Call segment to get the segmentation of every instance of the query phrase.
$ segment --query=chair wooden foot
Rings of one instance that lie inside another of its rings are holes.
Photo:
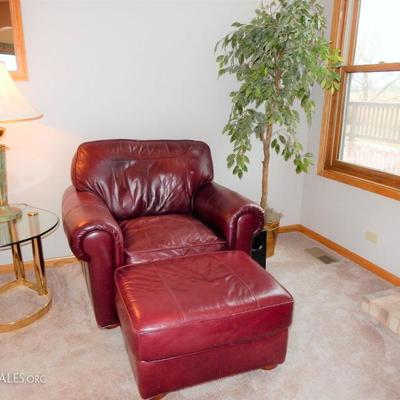
[[[271,370],[277,367],[277,364],[273,364],[271,365],[267,365],[261,368],[264,370]]]
[[[148,400],[160,400],[165,397],[167,393],[162,393],[164,394],[160,394],[152,397]]]
[[[108,329],[110,330],[115,328],[121,325],[119,323],[115,323],[115,324],[108,325],[102,328],[104,329]]]

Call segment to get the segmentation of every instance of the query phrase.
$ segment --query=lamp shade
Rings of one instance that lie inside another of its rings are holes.
[[[41,114],[32,107],[18,90],[4,64],[5,63],[0,62],[0,122],[4,123],[31,120],[40,118],[44,115]]]

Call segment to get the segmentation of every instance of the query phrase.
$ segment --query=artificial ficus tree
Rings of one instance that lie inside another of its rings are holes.
[[[258,138],[263,147],[264,157],[262,169],[262,194],[260,203],[268,216],[278,215],[268,207],[268,173],[271,148],[283,157],[285,161],[292,159],[297,173],[306,172],[312,163],[312,154],[303,151],[303,147],[296,137],[296,131],[300,117],[298,109],[303,110],[310,124],[315,105],[310,95],[313,85],[317,83],[324,89],[334,92],[339,88],[340,75],[337,70],[341,62],[338,50],[331,48],[324,35],[326,20],[323,14],[323,7],[315,0],[275,0],[266,4],[262,3],[255,11],[255,17],[247,24],[236,22],[231,26],[235,29],[216,44],[216,52],[220,53],[217,58],[219,66],[219,75],[234,74],[239,83],[239,88],[231,93],[232,110],[223,132],[228,135],[233,146],[233,151],[227,158],[228,167],[240,178],[247,172],[250,161],[248,154],[252,146],[252,137]]]

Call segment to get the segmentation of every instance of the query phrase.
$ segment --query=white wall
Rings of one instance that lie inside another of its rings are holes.
[[[72,155],[80,142],[102,138],[191,138],[203,140],[211,146],[214,160],[216,180],[258,201],[260,184],[261,148],[253,150],[251,171],[241,182],[226,169],[225,158],[230,148],[227,138],[220,135],[229,112],[229,93],[234,87],[234,80],[225,78],[217,80],[215,58],[213,54],[214,43],[230,30],[230,24],[236,20],[249,20],[258,1],[235,1],[89,1],[21,0],[30,80],[18,84],[19,88],[45,117],[38,121],[9,125],[5,142],[12,149],[8,152],[9,194],[11,202],[25,202],[51,210],[60,215],[60,204],[63,191],[70,183],[69,168]],[[285,214],[282,224],[291,224],[300,222],[302,188],[303,178],[296,176],[291,166],[273,156],[271,168],[271,203]],[[56,257],[70,254],[61,225],[57,231],[45,239],[45,257]],[[0,264],[10,262],[8,251],[0,253]],[[26,260],[32,257],[26,251]]]
[[[398,231],[400,223],[400,202],[341,183],[318,176],[315,168],[306,177],[304,183],[302,217],[301,221],[303,225],[314,230],[345,247],[384,268],[400,277],[400,254],[398,240]],[[318,154],[323,101],[322,90],[316,89],[314,95],[317,105],[316,114],[308,137],[309,145],[309,151]],[[373,244],[365,240],[365,236],[367,229],[379,234],[378,244]],[[330,22],[332,13],[332,1],[324,0],[327,16]]]

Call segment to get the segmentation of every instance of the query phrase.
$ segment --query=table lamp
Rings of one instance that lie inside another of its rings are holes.
[[[43,116],[33,108],[19,91],[13,81],[4,64],[0,61],[0,123],[9,123],[13,122],[35,120]],[[6,165],[6,146],[2,143],[0,146],[0,222],[4,222],[16,219],[21,216],[21,210],[16,207],[8,206],[7,178]],[[0,126],[0,138],[4,136],[6,129]]]

